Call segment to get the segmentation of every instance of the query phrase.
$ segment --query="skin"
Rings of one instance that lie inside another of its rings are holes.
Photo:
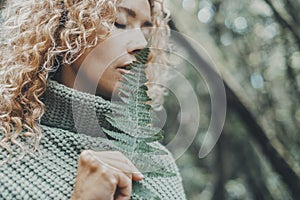
[[[78,90],[95,94],[109,99],[117,86],[122,73],[131,73],[124,68],[135,59],[134,54],[146,46],[147,42],[146,38],[147,34],[144,28],[152,26],[151,22],[150,7],[148,0],[122,0],[118,6],[118,14],[115,26],[111,33],[109,38],[101,42],[95,47],[86,51],[78,60],[71,65],[63,67],[61,73],[57,79],[62,83],[69,87],[73,87]],[[126,200],[130,199],[132,188],[132,180],[139,181],[143,179],[143,175],[138,170],[122,153],[115,151],[109,151],[97,152],[89,150],[81,152],[78,161],[78,167],[76,181],[71,200]]]
[[[130,199],[132,188],[132,180],[139,181],[143,179],[143,176],[138,170],[121,152],[113,151],[108,151],[98,152],[87,150],[81,153],[79,158],[77,174],[75,187],[72,195],[71,200],[126,200]]]
[[[119,4],[117,18],[115,25],[108,38],[101,42],[95,47],[87,50],[82,56],[69,66],[64,66],[58,79],[63,84],[81,91],[101,96],[109,100],[118,87],[118,82],[121,78],[121,74],[130,72],[125,69],[135,59],[134,54],[138,51],[144,48],[147,44],[147,28],[152,27],[151,19],[150,6],[147,0],[122,0]]]

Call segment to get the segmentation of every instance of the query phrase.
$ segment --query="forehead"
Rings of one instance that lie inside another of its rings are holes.
[[[130,9],[136,13],[137,17],[141,17],[145,18],[150,17],[151,13],[150,12],[150,6],[148,0],[121,0],[118,5],[118,7],[124,7]]]

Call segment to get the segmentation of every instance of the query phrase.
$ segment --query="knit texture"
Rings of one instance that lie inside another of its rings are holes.
[[[111,128],[109,123],[104,119],[104,113],[110,112],[110,102],[100,97],[85,93],[80,92],[53,81],[49,80],[47,90],[43,96],[42,99],[46,106],[46,111],[41,120],[41,127],[43,131],[43,135],[40,145],[40,150],[41,154],[36,154],[32,155],[28,154],[19,162],[14,155],[12,160],[5,164],[0,166],[0,199],[12,199],[16,200],[21,199],[70,199],[75,182],[77,169],[77,163],[79,155],[84,149],[90,149],[99,151],[104,150],[111,150],[103,141],[105,136],[100,127]],[[146,187],[154,192],[163,200],[182,200],[186,199],[182,185],[182,181],[177,167],[169,151],[159,143],[155,143],[157,147],[168,152],[167,156],[160,157],[168,171],[176,172],[176,176],[163,178],[146,178],[141,181]],[[0,160],[4,160],[7,156],[7,152],[1,148]],[[134,195],[131,199],[141,199]]]

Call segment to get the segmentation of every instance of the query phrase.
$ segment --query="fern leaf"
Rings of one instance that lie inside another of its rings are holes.
[[[164,167],[161,166],[163,160],[159,158],[169,153],[151,144],[157,142],[163,138],[163,133],[160,129],[153,126],[152,123],[154,119],[152,114],[151,107],[148,103],[151,99],[147,94],[148,89],[146,85],[147,79],[145,72],[146,64],[148,59],[149,49],[148,47],[139,52],[136,56],[137,61],[132,62],[130,66],[131,74],[124,74],[122,79],[120,82],[120,87],[119,89],[121,102],[112,102],[111,113],[106,114],[106,119],[114,128],[114,130],[102,129],[106,134],[113,139],[108,143],[112,147],[124,153],[137,167],[147,177],[169,177],[175,174],[167,171]],[[147,188],[142,184],[137,182],[133,182],[133,196],[137,196],[144,199],[159,199],[155,193]]]

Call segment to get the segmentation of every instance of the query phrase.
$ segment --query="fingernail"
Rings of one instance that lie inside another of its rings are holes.
[[[144,178],[144,175],[141,173],[136,174],[142,179]]]

